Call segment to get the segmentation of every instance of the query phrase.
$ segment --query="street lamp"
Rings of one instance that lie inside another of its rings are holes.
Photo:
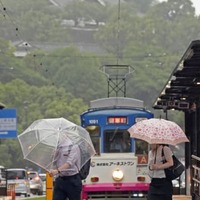
[[[23,102],[24,106],[24,110],[25,122],[24,128],[25,130],[28,126],[28,108],[29,102],[27,101],[25,101]]]

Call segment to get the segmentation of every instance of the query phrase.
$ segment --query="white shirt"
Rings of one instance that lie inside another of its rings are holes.
[[[165,173],[163,169],[159,170],[150,170],[151,166],[151,165],[156,164],[163,164],[163,162],[165,159],[168,160],[171,158],[173,153],[172,153],[171,149],[167,146],[160,145],[155,151],[149,151],[148,160],[148,172],[150,177],[153,178],[166,178]],[[164,157],[162,157],[162,148],[164,152]]]
[[[80,158],[81,160],[80,153],[80,148],[75,144],[76,145],[64,146],[64,145],[60,147],[59,148],[57,157],[54,165],[58,168],[64,164],[67,163],[70,165],[70,168],[65,170],[61,172],[60,176],[71,176],[76,174],[79,173],[80,167]]]

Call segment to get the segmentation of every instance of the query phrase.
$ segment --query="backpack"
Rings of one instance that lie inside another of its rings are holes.
[[[82,167],[79,172],[79,174],[81,178],[81,180],[82,180],[86,179],[88,175],[90,170],[91,160],[91,159],[87,161]]]

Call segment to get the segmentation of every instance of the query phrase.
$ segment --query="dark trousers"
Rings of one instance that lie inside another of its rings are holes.
[[[147,200],[172,200],[172,195],[166,194],[148,194],[148,196]]]
[[[167,178],[154,178],[151,180],[150,187],[148,192],[148,196],[147,200],[172,200],[173,188],[172,183],[171,181],[166,179]]]
[[[81,198],[82,182],[80,177],[79,174],[75,174],[77,175],[61,177],[56,178],[54,186],[53,196],[53,200],[66,200],[67,197],[70,200],[80,200]]]

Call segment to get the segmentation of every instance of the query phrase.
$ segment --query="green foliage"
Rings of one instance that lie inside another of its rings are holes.
[[[47,41],[51,42],[68,41],[69,37],[65,30],[64,31],[60,25],[60,21],[59,20],[55,20],[55,16],[48,15],[36,10],[31,10],[20,17],[18,23],[23,30],[23,38],[28,41],[47,42]]]
[[[93,2],[73,1],[63,9],[56,8],[46,0],[36,0],[32,1],[22,0],[2,0],[5,9],[0,16],[0,94],[0,101],[8,107],[17,107],[18,135],[31,123],[38,118],[64,117],[78,124],[80,114],[87,109],[90,100],[106,97],[107,89],[106,77],[99,71],[99,67],[106,64],[113,64],[117,63],[131,65],[135,70],[131,79],[127,83],[127,96],[143,100],[149,109],[156,113],[152,108],[153,103],[164,86],[167,80],[189,43],[193,40],[199,39],[200,33],[199,18],[194,15],[194,9],[189,0],[171,0],[161,3],[151,0],[137,0],[133,1],[127,0],[120,7],[113,3],[104,7]],[[17,138],[16,139],[1,140],[0,153],[1,164],[7,167],[14,166],[33,166],[23,159]],[[31,51],[25,58],[20,59],[13,56],[15,49],[9,40],[20,40],[29,41],[34,48],[34,42],[38,42],[41,46],[48,45],[57,50],[43,52],[42,50]],[[104,51],[104,55],[96,53],[83,53],[75,47],[77,38],[86,43],[84,39],[78,37],[83,33],[91,36],[91,40]],[[76,26],[80,20],[89,20],[93,19],[97,22],[105,22],[104,26],[97,25],[95,31],[82,30],[78,32],[78,27],[63,27],[60,23],[65,19],[69,20],[73,19]],[[182,113],[168,115],[169,119],[173,119],[182,123]],[[66,47],[58,49],[62,46]]]
[[[13,1],[15,0],[5,0],[7,1],[2,1],[4,5],[8,12],[12,12],[16,14],[21,13],[26,13],[30,11],[31,10],[37,10],[42,12],[46,6],[47,7],[49,5],[48,0],[36,0],[32,1],[22,0]]]
[[[107,8],[102,6],[96,2],[95,1],[89,2],[85,1],[73,0],[72,2],[68,4],[65,8],[65,11],[62,16],[65,19],[69,19],[74,20],[75,24],[76,27],[80,21],[81,20],[95,20],[97,23],[98,25],[98,22],[105,22],[106,19],[108,15]]]
[[[80,124],[80,114],[87,109],[87,107],[82,100],[74,97],[70,94],[65,92],[64,88],[58,88],[54,86],[48,86],[38,87],[29,85],[20,79],[17,79],[5,84],[0,84],[0,99],[5,103],[7,107],[13,107],[17,109],[17,118],[18,126],[17,130],[19,134],[25,129],[34,121],[38,119],[45,118],[52,118],[63,117],[67,119],[72,121],[77,124]],[[17,139],[6,139],[1,141],[0,150],[1,165],[8,167],[12,167],[14,161],[16,167],[29,166],[33,166],[24,160],[23,159],[19,143]]]
[[[137,17],[137,13],[134,11],[136,11],[134,7],[123,6],[121,9],[120,16],[120,20],[118,14],[116,11],[117,7],[112,8],[110,9],[110,13],[112,13],[107,20],[106,25],[99,28],[99,31],[95,34],[95,38],[100,41],[101,45],[110,53],[114,54],[116,56],[123,57],[122,53],[130,41],[130,28],[131,24],[134,28],[138,22]]]
[[[141,13],[145,13],[149,10],[151,6],[152,6],[157,2],[154,0],[147,0],[149,1],[143,0],[133,0],[135,1],[129,0],[124,0],[128,3],[127,6],[128,4],[130,8],[133,7],[134,7],[136,8],[136,12]]]
[[[157,97],[162,88],[166,82],[172,71],[174,66],[178,61],[179,55],[175,55],[167,54],[162,48],[154,46],[148,45],[144,46],[137,45],[133,45],[130,43],[124,52],[124,56],[123,63],[127,63],[131,65],[134,69],[134,73],[132,74],[132,78],[129,79],[127,85],[127,96],[139,99],[144,100],[146,106],[151,109],[153,103]],[[171,64],[174,63],[174,65]]]
[[[109,17],[105,26],[100,29],[96,34],[96,39],[100,41],[102,46],[110,53],[123,57],[123,52],[130,43],[133,45],[137,45],[141,46],[145,45],[154,45],[158,46],[171,53],[176,53],[181,51],[186,48],[191,41],[199,38],[200,29],[198,25],[199,19],[195,16],[193,7],[190,0],[184,1],[178,0],[176,1],[173,0],[157,4],[149,8],[148,12],[143,15],[134,12],[134,6],[132,7],[128,5],[121,6],[121,10],[120,17],[117,11],[117,5],[113,10],[115,9]],[[119,54],[115,53],[119,51]]]
[[[151,38],[154,40],[147,40],[148,43],[152,41],[156,44],[164,49],[173,53],[181,52],[182,55],[184,49],[188,46],[191,41],[199,38],[199,33],[200,29],[198,25],[199,21],[198,17],[195,16],[194,9],[190,0],[183,1],[179,0],[174,1],[170,0],[169,1],[158,4],[150,9],[144,21],[145,22],[148,17],[151,21],[151,26],[149,30],[145,31],[145,38],[150,34],[148,33],[153,33]],[[151,20],[156,19],[153,21]]]
[[[11,72],[13,69],[15,61],[13,54],[14,50],[14,48],[10,47],[10,45],[9,41],[5,40],[2,38],[0,38],[0,68],[1,72],[0,75],[0,79],[2,82],[5,81],[9,81],[12,76]]]
[[[48,54],[42,58],[43,70],[41,70],[41,74],[47,79],[51,81],[51,84],[63,87],[68,93],[70,90],[70,93],[77,97],[82,98],[85,102],[89,102],[91,99],[99,97],[104,93],[105,89],[105,83],[103,75],[99,72],[99,68],[100,64],[99,60],[96,58],[94,54],[86,53],[80,53],[80,51],[73,47],[68,47],[70,48],[60,49]]]
[[[40,13],[44,13],[43,12],[49,5],[49,4],[48,0],[38,0],[32,1],[20,0],[16,1],[12,0],[1,1],[2,8],[3,6],[4,8],[2,12],[2,15],[0,15],[0,24],[1,28],[0,32],[0,36],[5,37],[8,39],[13,40],[19,40],[19,39],[23,33],[23,27],[21,25],[22,20],[25,20],[27,25],[31,24],[30,23],[30,18],[26,19],[22,17],[31,11],[34,10],[40,11]],[[26,38],[24,35],[22,36]]]
[[[84,7],[85,9],[84,4],[85,6],[84,2],[76,0],[73,1],[65,7],[65,11],[67,12],[63,13],[63,17],[65,18],[72,19],[75,21],[75,25],[77,25],[80,18],[82,18],[84,14],[83,15],[84,11]]]

